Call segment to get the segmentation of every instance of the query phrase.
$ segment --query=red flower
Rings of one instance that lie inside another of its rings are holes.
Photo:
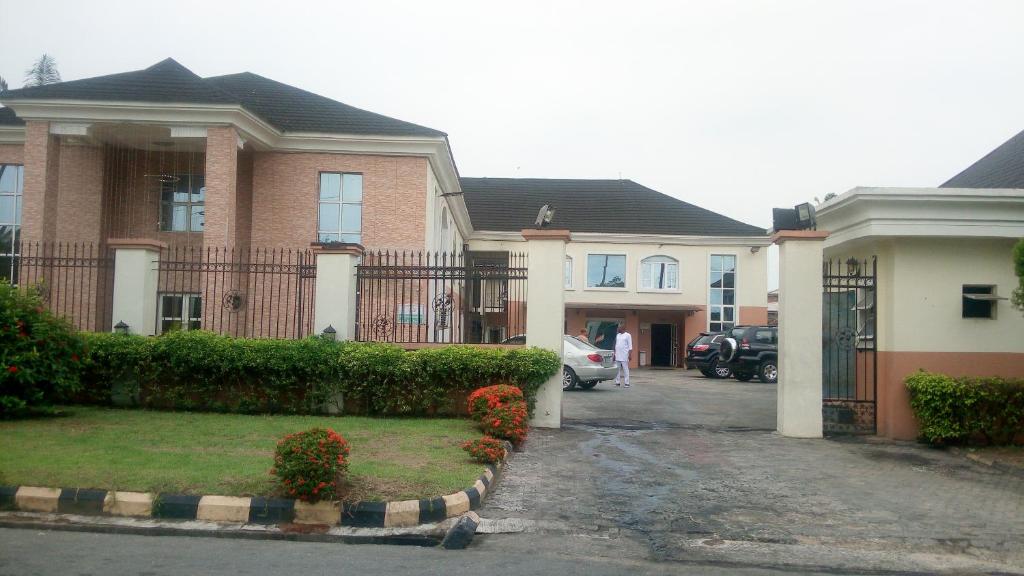
[[[18,368],[19,367],[11,365],[13,366],[9,366],[7,370],[8,370],[9,373],[16,373],[18,370]]]
[[[79,360],[79,359],[78,355],[73,353],[71,356],[71,360],[74,362],[78,362]]]

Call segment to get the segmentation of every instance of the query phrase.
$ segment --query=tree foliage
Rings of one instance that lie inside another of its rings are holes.
[[[56,60],[47,54],[43,54],[26,72],[25,83],[25,87],[39,86],[61,82],[61,78],[57,66]]]

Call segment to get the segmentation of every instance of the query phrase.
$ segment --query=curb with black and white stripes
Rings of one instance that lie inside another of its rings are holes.
[[[25,512],[111,516],[271,525],[276,524],[297,524],[362,527],[396,528],[436,522],[466,514],[480,506],[498,478],[502,468],[500,464],[487,466],[472,487],[455,493],[435,498],[401,501],[319,502],[314,504],[288,499],[253,497],[207,496],[180,494],[162,494],[70,488],[54,488],[27,486],[0,486],[0,510],[15,510]]]

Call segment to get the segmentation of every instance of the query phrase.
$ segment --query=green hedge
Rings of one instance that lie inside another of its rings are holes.
[[[79,383],[79,374],[84,354],[83,342],[67,322],[52,315],[44,305],[35,289],[20,290],[0,278],[0,418],[20,417],[49,412],[51,403],[65,395],[74,393]]]
[[[156,338],[107,334],[85,334],[88,349],[82,377],[82,388],[68,402],[133,404],[149,408],[252,413],[313,413],[325,411],[343,397],[345,411],[375,414],[452,414],[465,410],[461,403],[467,393],[478,387],[499,382],[519,385],[532,403],[541,384],[562,368],[556,354],[541,349],[483,349],[470,346],[453,346],[408,352],[394,345],[374,343],[338,343],[315,337],[297,340],[240,339],[198,331],[169,333]]]
[[[921,426],[921,436],[925,441],[935,444],[956,444],[972,442],[982,442],[988,444],[1009,444],[1024,433],[1024,379],[1015,379],[962,377],[956,378],[922,371],[907,378],[906,385],[910,393],[911,406]]]

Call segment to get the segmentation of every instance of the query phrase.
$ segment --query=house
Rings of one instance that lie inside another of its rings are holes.
[[[460,178],[445,132],[363,110],[251,73],[202,78],[170,58],[144,70],[0,92],[0,276],[27,281],[71,275],[73,281],[46,285],[51,305],[86,329],[111,330],[110,300],[115,248],[139,245],[157,251],[155,289],[159,295],[153,332],[201,327],[239,335],[296,337],[311,333],[313,244],[354,243],[376,252],[363,258],[358,323],[362,339],[499,342],[517,334],[523,324],[509,319],[523,307],[509,290],[511,279],[459,272],[510,266],[510,252],[523,248],[520,229],[532,227],[539,207],[547,203],[557,207],[555,226],[573,231],[566,261],[567,331],[586,327],[595,339],[610,333],[612,322],[624,321],[638,339],[636,362],[679,366],[678,346],[698,331],[766,320],[766,232],[627,181]],[[416,253],[419,266],[454,284],[439,287],[424,278],[382,281],[369,271],[377,264],[396,265],[399,252],[406,267]]]
[[[817,211],[818,228],[831,232],[825,243],[825,256],[839,268],[864,266],[873,259],[873,292],[868,294],[868,282],[847,282],[845,306],[834,315],[848,315],[857,337],[849,339],[851,364],[858,390],[850,396],[876,404],[877,433],[891,438],[914,439],[918,429],[910,409],[904,378],[921,369],[953,375],[1024,377],[1024,313],[1013,308],[1006,299],[1017,284],[1011,257],[1012,246],[1024,235],[1024,133],[1021,133],[938,188],[855,188],[824,203]]]
[[[612,348],[616,326],[622,322],[634,337],[633,366],[681,366],[680,347],[702,331],[724,329],[740,323],[766,323],[767,246],[771,243],[764,230],[665,195],[630,180],[461,178],[462,187],[474,227],[468,242],[471,252],[514,251],[523,244],[519,230],[532,227],[539,207],[549,204],[555,208],[554,225],[572,230],[574,240],[567,245],[564,275],[567,335],[586,330],[589,339],[601,347]]]

